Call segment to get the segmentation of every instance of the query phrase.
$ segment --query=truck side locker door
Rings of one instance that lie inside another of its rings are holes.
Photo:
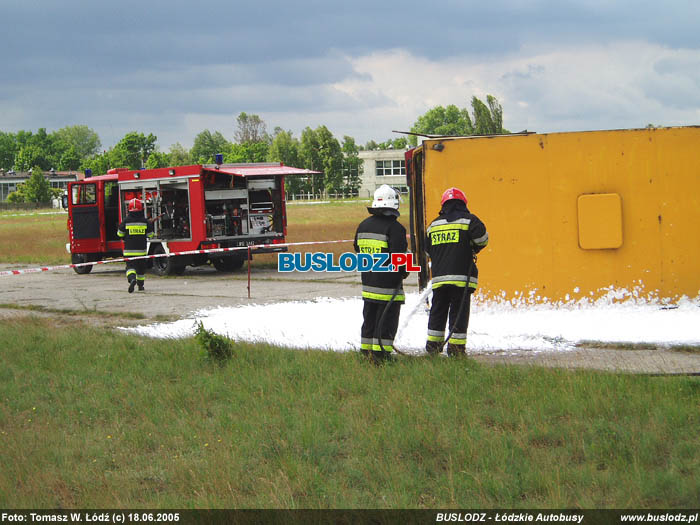
[[[70,206],[69,210],[71,215],[72,227],[72,236],[75,252],[96,252],[101,250],[101,241],[104,237],[103,226],[101,221],[98,198],[99,194],[97,182],[83,182],[71,184]]]
[[[206,226],[206,216],[204,194],[204,174],[200,173],[200,175],[188,179],[189,197],[189,206],[190,222],[191,240],[200,242],[207,237]]]

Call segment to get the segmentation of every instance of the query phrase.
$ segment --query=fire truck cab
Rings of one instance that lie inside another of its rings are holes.
[[[141,170],[115,169],[104,175],[89,178],[69,184],[67,199],[69,239],[67,246],[74,264],[122,256],[122,243],[116,234],[119,223],[127,214],[126,202],[135,197],[143,200],[146,219],[153,223],[155,235],[149,241],[148,254],[174,253],[221,248],[284,244],[286,235],[286,218],[284,178],[290,175],[307,175],[316,172],[285,166],[280,163],[256,163],[250,164],[195,165]],[[151,266],[158,275],[181,274],[188,265],[196,266],[211,263],[218,271],[232,271],[241,267],[247,256],[247,250],[213,253],[193,254],[153,258]],[[256,253],[287,251],[285,246],[257,248]],[[92,265],[74,268],[77,273],[86,274],[92,270]]]

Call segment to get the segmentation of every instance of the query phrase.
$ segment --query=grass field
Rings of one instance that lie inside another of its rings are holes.
[[[127,320],[106,315],[93,320],[48,306],[24,308],[26,313],[0,321],[0,502],[1,508],[446,508],[652,508],[697,507],[700,496],[700,382],[697,377],[663,377],[479,364],[471,360],[410,358],[377,369],[352,354],[288,350],[262,345],[235,344],[234,357],[221,367],[208,361],[195,340],[153,340],[125,334],[108,326]],[[66,264],[66,215],[26,215],[15,217],[0,213],[0,263]],[[357,224],[367,215],[365,203],[289,206],[289,241],[351,239]],[[263,256],[253,264],[272,264],[270,256]]]
[[[38,507],[273,508],[643,508],[696,507],[700,490],[700,381],[686,377],[658,377],[550,370],[531,367],[482,366],[470,360],[410,358],[378,369],[355,355],[281,349],[257,345],[235,345],[233,358],[221,367],[208,361],[194,340],[150,340],[69,321],[25,317],[0,324],[2,367],[0,371],[0,508]]]
[[[66,214],[41,214],[56,210],[20,211],[13,212],[0,212],[0,241],[2,245],[0,252],[0,263],[11,263],[51,265],[70,264],[70,257],[65,248],[68,238]],[[291,204],[287,207],[288,223],[287,242],[306,242],[310,241],[352,239],[359,222],[368,216],[366,202],[356,201],[335,201],[329,204]],[[353,249],[351,243],[291,247],[289,251],[325,251],[339,254]],[[277,265],[276,254],[254,255],[254,264],[266,266]],[[408,229],[407,210],[400,220]]]
[[[37,264],[53,265],[70,263],[70,256],[64,247],[68,241],[67,220],[67,213],[49,213],[56,210],[32,210],[5,211],[0,213],[0,262],[4,263]]]

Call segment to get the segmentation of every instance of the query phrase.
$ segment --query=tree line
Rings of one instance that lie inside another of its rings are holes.
[[[321,172],[308,177],[289,177],[286,190],[291,193],[310,193],[317,195],[332,193],[356,193],[361,185],[362,163],[358,153],[363,150],[402,149],[416,145],[418,135],[456,136],[509,133],[502,126],[502,108],[494,96],[488,95],[485,103],[473,96],[470,110],[452,105],[435,107],[418,117],[411,129],[413,135],[391,139],[378,143],[372,139],[364,145],[357,145],[354,138],[346,135],[339,141],[326,126],[306,127],[298,138],[290,131],[277,127],[269,134],[265,122],[258,115],[241,112],[236,119],[232,140],[228,140],[220,131],[203,130],[195,138],[191,150],[177,142],[166,151],[159,150],[156,135],[131,131],[112,147],[104,151],[98,134],[86,125],[67,126],[51,133],[42,128],[37,131],[0,132],[0,167],[6,171],[32,171],[32,175],[53,169],[60,171],[92,170],[93,174],[103,174],[115,167],[134,169],[213,163],[215,154],[222,154],[225,163],[255,162],[281,162],[287,165]],[[51,199],[44,190],[38,176],[19,187],[13,201],[44,202]]]

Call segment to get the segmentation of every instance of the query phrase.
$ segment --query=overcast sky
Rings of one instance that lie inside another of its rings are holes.
[[[418,116],[436,105],[468,106],[472,96],[495,95],[504,107],[504,126],[512,131],[527,130],[541,132],[700,124],[700,0],[583,1],[543,0],[436,1],[228,0],[0,0],[0,131],[54,129],[82,123],[97,131],[106,149],[130,131],[154,133],[163,152],[177,141],[189,148],[197,132],[215,129],[232,141],[236,115],[243,111],[260,115],[271,132],[277,125],[299,136],[303,127],[326,125],[338,139],[350,134],[360,143],[397,137],[391,130],[409,130]]]

